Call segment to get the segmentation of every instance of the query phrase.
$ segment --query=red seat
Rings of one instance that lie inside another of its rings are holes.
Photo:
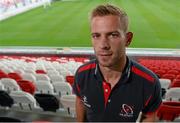
[[[5,73],[1,73],[0,71],[0,79],[5,78],[9,78],[7,74]]]
[[[163,102],[159,109],[158,108],[157,116],[158,116],[160,120],[172,121],[176,118],[180,116],[180,102]]]
[[[74,79],[74,76],[72,76],[68,75],[67,77],[66,75],[66,81],[71,85],[73,85],[75,77]]]
[[[17,82],[20,87],[23,91],[27,92],[33,95],[36,89],[34,83],[27,80],[18,80]]]
[[[13,79],[17,81],[22,79],[23,78],[19,75],[21,74],[15,73],[8,73],[8,77]]]
[[[180,79],[180,75],[178,75],[177,74],[176,79]]]
[[[176,76],[177,75],[171,74],[165,74],[161,77],[163,78],[168,79],[170,79],[172,82],[174,78],[175,80]]]
[[[174,79],[170,86],[171,88],[174,87],[180,87],[180,79]]]
[[[171,74],[178,75],[179,73],[179,71],[175,70],[170,70],[166,73]]]
[[[158,76],[159,74],[159,77],[161,77],[167,72],[164,70],[155,70],[155,72]]]
[[[48,74],[43,70],[36,70],[36,73],[39,74]]]

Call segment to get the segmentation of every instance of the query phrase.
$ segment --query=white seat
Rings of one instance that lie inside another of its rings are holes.
[[[72,88],[70,84],[66,82],[60,82],[62,83],[57,82],[52,84],[54,85],[53,86],[56,93],[61,97],[63,95],[68,95],[72,94]]]
[[[24,80],[28,80],[34,83],[36,82],[36,77],[31,73],[24,73],[23,75],[22,73],[22,77]]]
[[[179,87],[176,87],[168,89],[165,95],[165,100],[168,101],[180,101],[180,88]]]
[[[31,69],[25,69],[24,72],[27,73],[36,74],[35,70]]]
[[[0,90],[4,90],[4,86],[0,81]]]
[[[36,79],[37,81],[41,80],[50,81],[50,79],[47,75],[43,74],[35,74]]]
[[[59,82],[65,82],[65,80],[63,76],[61,75],[52,75],[48,76],[50,77],[52,83]]]
[[[47,73],[49,75],[59,75],[59,72],[55,70],[48,70]]]
[[[159,79],[161,86],[161,88],[163,88],[167,90],[169,87],[171,83],[171,80],[169,79]]]
[[[51,83],[49,82],[43,81],[40,81],[36,82],[36,89],[37,89],[35,93],[39,93],[50,94],[54,94],[54,89]]]
[[[39,109],[37,110],[42,110],[38,105],[37,107],[37,103],[35,98],[30,94],[26,92],[22,91],[12,91],[10,94],[10,95],[13,99],[15,101],[15,105],[12,106],[14,107],[18,108],[17,107],[21,110],[35,110]]]
[[[76,95],[72,94],[70,95],[63,95],[60,99],[61,102],[64,108],[67,109],[69,114],[74,117],[76,114],[75,109],[75,105]]]
[[[4,89],[8,91],[8,92],[21,90],[19,86],[15,80],[10,78],[4,78],[0,80],[3,85],[4,85]]]

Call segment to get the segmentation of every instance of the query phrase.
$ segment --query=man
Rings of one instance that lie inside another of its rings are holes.
[[[141,111],[142,114],[141,117],[141,121],[155,121],[156,115],[156,111],[162,102],[161,97],[161,89],[159,81],[156,75],[134,61],[129,59],[126,55],[126,49],[129,45],[133,36],[132,32],[128,32],[128,18],[126,13],[119,8],[112,5],[98,5],[92,12],[90,20],[92,43],[95,52],[96,58],[88,63],[80,67],[77,71],[75,77],[75,82],[73,86],[73,90],[77,96],[76,103],[77,121],[122,121],[126,122],[131,121],[131,122],[136,121]]]

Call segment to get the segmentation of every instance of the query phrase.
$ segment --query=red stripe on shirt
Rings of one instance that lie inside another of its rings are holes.
[[[92,69],[96,67],[96,63],[92,63],[81,67],[78,71],[78,73],[79,73],[86,70]]]
[[[148,99],[145,104],[145,107],[148,105],[152,97],[152,94]]]
[[[132,69],[133,72],[138,75],[148,80],[153,83],[154,82],[154,78],[148,74],[137,68],[133,66]]]

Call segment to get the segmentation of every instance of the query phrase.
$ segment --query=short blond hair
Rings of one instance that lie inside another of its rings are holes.
[[[95,17],[99,16],[103,16],[114,15],[119,17],[120,18],[120,22],[122,26],[122,30],[125,32],[129,31],[128,30],[128,17],[125,11],[120,8],[113,5],[107,4],[103,5],[99,5],[95,8],[93,9],[90,16],[90,20],[91,20]]]

